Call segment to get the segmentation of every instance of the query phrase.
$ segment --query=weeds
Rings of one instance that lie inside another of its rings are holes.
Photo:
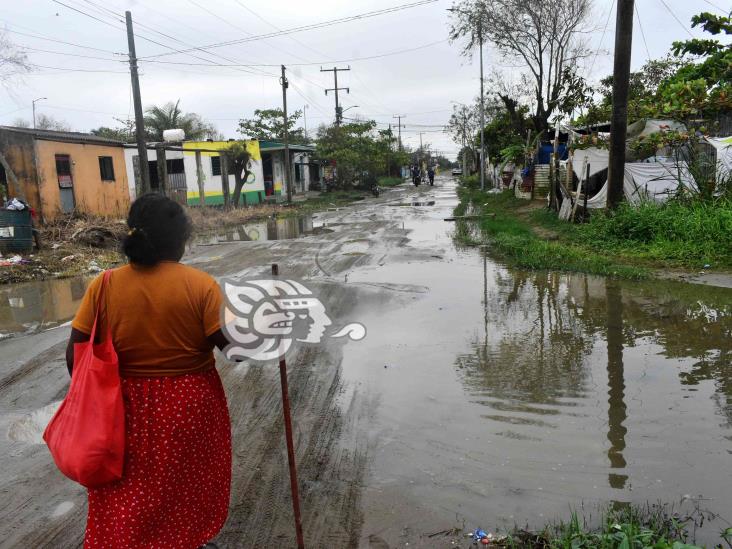
[[[721,198],[713,201],[691,200],[672,200],[664,204],[647,203],[636,207],[624,203],[614,212],[594,211],[589,223],[577,225],[559,221],[554,213],[542,208],[533,208],[525,201],[514,198],[511,193],[485,194],[473,187],[462,187],[460,191],[461,203],[456,210],[456,215],[462,215],[471,207],[473,212],[493,213],[496,217],[480,219],[478,232],[461,222],[455,234],[460,242],[476,245],[487,235],[494,249],[517,266],[534,269],[553,269],[636,278],[647,276],[648,267],[674,267],[699,269],[707,265],[724,268],[732,265],[732,201]]]
[[[647,271],[642,268],[624,265],[602,254],[590,252],[581,246],[566,242],[545,240],[536,234],[529,223],[516,215],[516,209],[526,205],[525,201],[514,198],[510,192],[498,194],[485,194],[476,189],[460,189],[461,203],[455,210],[455,215],[464,215],[468,213],[491,213],[495,216],[481,218],[477,232],[471,222],[459,222],[454,235],[458,241],[468,245],[480,244],[486,234],[489,238],[491,249],[517,267],[529,269],[546,269],[577,272],[583,272],[637,279],[647,277]]]
[[[400,177],[378,177],[378,187],[394,187],[400,185],[405,181]]]
[[[574,511],[569,521],[547,526],[540,532],[532,532],[522,529],[515,530],[491,545],[520,549],[701,549],[693,543],[695,529],[708,520],[715,519],[716,515],[701,511],[697,501],[692,509],[684,514],[676,510],[674,504],[662,504],[630,505],[615,509],[611,508],[602,512],[598,526],[592,527]],[[725,531],[721,536],[726,542]]]

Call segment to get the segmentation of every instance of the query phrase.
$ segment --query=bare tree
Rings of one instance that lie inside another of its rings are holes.
[[[451,41],[464,41],[463,55],[470,56],[481,36],[494,44],[498,51],[507,58],[525,65],[533,87],[534,113],[532,117],[537,130],[546,130],[551,116],[559,110],[568,87],[572,85],[571,72],[580,60],[590,55],[582,36],[589,28],[587,23],[591,10],[591,0],[459,0],[455,5],[451,15],[450,35]]]
[[[26,53],[18,48],[15,44],[11,42],[4,31],[0,30],[0,79],[4,86],[16,76],[29,72],[33,68],[28,60]]]
[[[463,174],[467,175],[468,160],[467,157],[469,153],[472,158],[474,155],[474,149],[475,137],[479,128],[479,113],[475,105],[455,104],[453,107],[453,112],[447,124],[447,129],[454,141],[462,147],[463,167]]]
[[[36,116],[36,129],[47,130],[62,131],[66,132],[71,131],[71,127],[69,123],[63,120],[56,119],[52,116],[41,113]],[[29,128],[33,126],[30,121],[20,118],[16,118],[13,122],[13,126],[21,128]]]

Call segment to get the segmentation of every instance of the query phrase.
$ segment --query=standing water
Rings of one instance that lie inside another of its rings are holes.
[[[622,281],[581,274],[518,271],[500,264],[476,249],[460,250],[453,245],[449,225],[443,221],[455,204],[454,193],[444,188],[434,209],[414,208],[405,222],[415,248],[442,249],[439,261],[418,261],[365,268],[349,275],[349,282],[385,283],[400,290],[390,305],[363,305],[354,313],[369,328],[366,340],[344,349],[344,376],[375,404],[368,434],[372,467],[365,493],[364,542],[378,538],[390,544],[413,542],[419,535],[458,525],[466,528],[509,529],[515,525],[539,528],[554,520],[568,520],[572,509],[596,517],[599,506],[701,498],[700,506],[723,516],[697,533],[697,541],[715,544],[732,511],[732,290],[663,282]]]

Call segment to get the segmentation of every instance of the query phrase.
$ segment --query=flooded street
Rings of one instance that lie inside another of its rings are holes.
[[[578,274],[515,271],[491,258],[489,249],[459,249],[453,241],[454,222],[446,222],[457,202],[453,180],[441,178],[436,187],[399,189],[341,210],[286,221],[278,234],[279,221],[212,236],[193,245],[185,260],[219,277],[243,278],[265,274],[275,261],[286,276],[306,280],[324,303],[335,328],[355,320],[368,327],[365,340],[346,344],[329,339],[319,346],[300,348],[288,358],[306,541],[313,547],[444,547],[425,535],[451,528],[496,530],[522,524],[541,528],[548,520],[568,519],[572,508],[595,515],[600,503],[679,501],[684,497],[702,497],[701,506],[732,519],[732,289],[655,281],[619,281]],[[5,463],[0,481],[0,537],[12,547],[78,547],[82,541],[85,511],[84,492],[58,475],[38,437],[47,409],[66,392],[63,352],[67,327],[32,335],[22,335],[0,342],[0,351],[14,358],[0,369],[0,458]],[[290,547],[293,536],[276,367],[221,362],[219,366],[230,403],[234,444],[234,476],[229,519],[217,542],[222,547]],[[60,291],[5,288],[0,306],[2,333],[25,333],[39,321],[70,319],[84,287],[71,279]],[[698,541],[712,544],[725,524],[719,519],[700,531]],[[59,312],[26,318],[18,311],[47,309],[52,302]]]

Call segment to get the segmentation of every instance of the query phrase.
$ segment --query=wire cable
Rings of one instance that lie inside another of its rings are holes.
[[[613,10],[615,6],[615,0],[613,0],[611,5],[601,37],[588,73],[588,76],[591,76],[593,69],[601,48],[608,26]]]
[[[256,35],[241,39],[233,40],[200,46],[198,49],[210,49],[239,44],[299,32],[317,29],[344,23],[373,17],[381,15],[437,2],[439,0],[419,0],[419,1],[391,7],[355,15],[287,29],[271,33]],[[147,59],[171,55],[170,53],[161,53],[156,55],[146,56]],[[185,53],[193,50],[184,50],[178,53]]]
[[[115,55],[126,55],[126,54],[109,50],[79,44],[75,43],[52,38],[46,37],[42,35],[32,34],[15,30],[9,29],[4,29],[4,31],[29,37],[38,39],[62,44],[80,48],[103,52],[108,53]]]
[[[647,56],[647,61],[651,61],[651,57],[646,38],[642,24],[637,4],[638,3],[634,3],[635,12],[639,27],[641,32],[641,36],[644,44]]]
[[[660,0],[660,1],[664,6],[666,9],[679,24],[692,39],[694,38],[694,37],[690,30],[686,27],[676,15],[670,8],[666,2],[665,0]]]

